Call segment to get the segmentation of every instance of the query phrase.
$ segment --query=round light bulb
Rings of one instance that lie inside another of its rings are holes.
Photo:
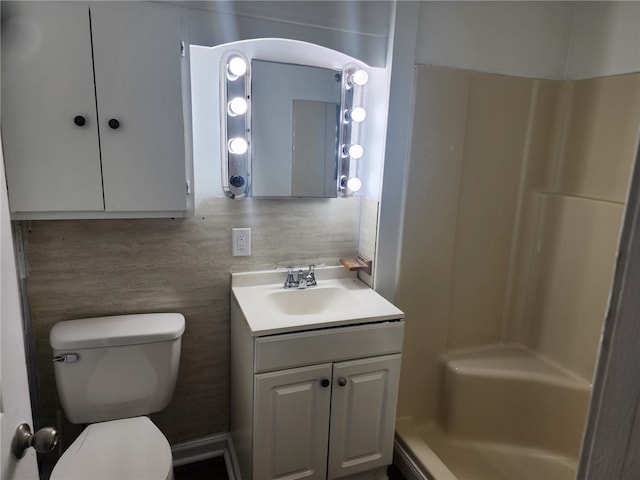
[[[233,116],[240,115],[246,113],[248,106],[247,102],[244,98],[240,97],[234,97],[228,104],[228,110],[229,114]]]
[[[368,73],[364,70],[360,69],[351,74],[349,78],[352,85],[360,86],[364,86],[368,81]]]
[[[350,191],[355,192],[359,191],[362,187],[362,183],[360,179],[356,177],[352,177],[347,180],[347,187]]]
[[[229,59],[227,68],[229,73],[230,74],[235,77],[241,76],[245,74],[247,70],[247,65],[244,59],[238,56],[234,56]]]
[[[246,153],[248,148],[248,144],[245,139],[240,137],[236,137],[229,140],[228,145],[229,152],[233,154],[238,154],[238,155]]]
[[[349,146],[348,153],[351,158],[355,159],[359,159],[363,156],[364,152],[364,150],[362,146],[358,144],[354,144]]]
[[[354,122],[359,123],[365,120],[366,116],[366,110],[362,107],[357,107],[352,109],[349,113],[349,115],[350,119]]]

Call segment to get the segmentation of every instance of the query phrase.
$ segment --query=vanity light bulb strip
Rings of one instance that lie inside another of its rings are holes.
[[[343,122],[341,122],[339,136],[339,145],[341,145],[341,153],[339,160],[338,195],[343,196],[350,196],[361,189],[362,183],[356,174],[357,166],[356,161],[364,157],[364,147],[359,143],[360,129],[360,124],[366,120],[366,110],[361,106],[363,97],[363,88],[368,82],[368,72],[355,64],[345,66],[342,76],[341,109]]]
[[[221,104],[220,115],[222,155],[222,184],[225,194],[230,198],[242,197],[247,195],[251,186],[250,157],[251,153],[250,128],[250,73],[249,64],[245,57],[239,52],[229,52],[221,59],[220,76],[220,106]]]

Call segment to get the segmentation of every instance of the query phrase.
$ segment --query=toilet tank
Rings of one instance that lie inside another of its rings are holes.
[[[73,423],[90,423],[144,415],[163,410],[170,401],[174,390],[179,366],[181,339],[185,326],[185,318],[179,313],[159,313],[90,318],[58,322],[50,331],[50,344],[53,349],[56,384],[61,403],[67,418]]]

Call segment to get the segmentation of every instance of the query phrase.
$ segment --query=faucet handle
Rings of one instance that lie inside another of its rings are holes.
[[[316,286],[317,282],[315,278],[315,264],[311,264],[310,266],[309,264],[309,269],[307,274],[306,277],[306,282],[308,287]]]
[[[288,271],[286,279],[284,283],[284,288],[292,288],[297,286],[297,283],[293,275],[293,268],[292,266],[288,266]]]

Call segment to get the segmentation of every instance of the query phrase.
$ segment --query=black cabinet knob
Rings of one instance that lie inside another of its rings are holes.
[[[86,124],[86,120],[84,116],[80,115],[78,115],[74,117],[73,121],[75,125],[81,127],[85,125]]]
[[[321,382],[320,381],[322,387],[325,388],[329,386],[330,385],[330,381],[327,379],[322,379]]]
[[[346,386],[347,382],[348,381],[344,378],[339,378],[338,381],[338,385],[342,387]]]
[[[112,119],[108,120],[108,126],[112,129],[118,129],[120,126],[120,122],[116,119]]]

